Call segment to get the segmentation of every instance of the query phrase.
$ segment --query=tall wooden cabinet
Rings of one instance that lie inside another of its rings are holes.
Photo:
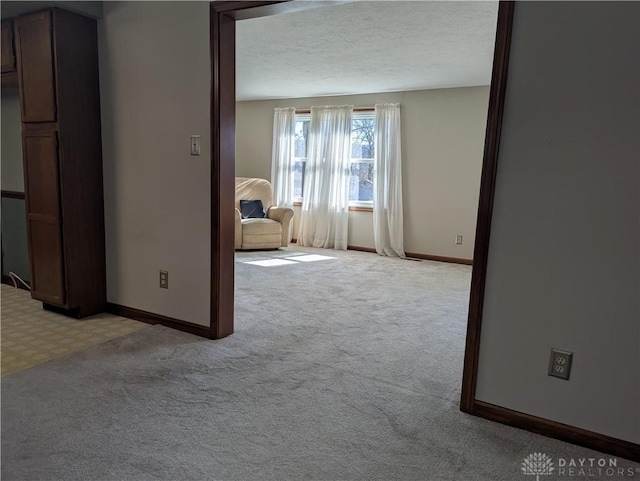
[[[83,317],[104,311],[106,304],[105,248],[97,39],[96,21],[58,8],[54,8],[14,19],[13,28],[21,108],[28,238],[33,298],[43,301],[45,307],[79,317]]]

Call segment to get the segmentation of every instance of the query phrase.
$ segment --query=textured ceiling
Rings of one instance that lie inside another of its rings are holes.
[[[490,81],[498,2],[470,1],[466,2],[396,1],[359,1],[317,9],[237,22],[237,100],[305,97],[487,85]]]

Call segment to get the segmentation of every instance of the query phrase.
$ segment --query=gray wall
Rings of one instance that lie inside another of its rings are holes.
[[[352,104],[356,106],[372,106],[376,103],[397,102],[401,103],[403,171],[404,227],[405,252],[471,259],[473,254],[474,239],[489,91],[489,87],[472,87],[330,97],[237,102],[236,175],[241,176],[252,176],[270,179],[273,123],[273,108],[278,107],[306,107],[331,104]],[[364,212],[349,212],[349,245],[374,248],[372,213]],[[463,234],[463,245],[454,245],[455,234]],[[294,220],[297,229],[299,215]]]
[[[518,2],[516,8],[492,225],[476,397],[483,401],[632,442],[640,443],[640,256],[639,138],[640,43],[639,33],[640,4],[636,2]],[[551,347],[575,352],[570,382],[546,376]]]
[[[25,201],[21,199],[5,198],[1,198],[1,210],[2,252],[3,256],[2,269],[2,274],[7,275],[11,272],[16,274],[25,281],[29,281],[30,277],[28,251],[28,246],[26,232],[26,220]]]
[[[20,192],[24,192],[24,182],[21,129],[22,129],[19,97],[17,89],[2,88],[1,91],[1,141],[0,145],[1,165],[0,180],[2,190],[6,190]]]
[[[22,148],[20,103],[17,89],[2,88],[1,93],[1,113],[0,136],[1,159],[0,180],[2,190],[24,192],[24,181]],[[3,269],[2,274],[6,275],[12,271],[26,281],[30,280],[26,226],[25,200],[20,199],[2,198],[1,213],[1,229],[3,261]]]
[[[209,2],[104,2],[104,17],[98,21],[106,230],[107,282],[107,299],[111,302],[203,325],[209,326],[210,280],[210,159],[209,151],[210,97]],[[190,156],[190,134],[202,135],[201,157]],[[158,288],[160,269],[169,271],[169,289]]]

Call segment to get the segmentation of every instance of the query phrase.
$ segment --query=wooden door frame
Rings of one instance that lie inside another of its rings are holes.
[[[233,215],[235,172],[235,20],[266,16],[310,8],[303,2],[282,0],[278,1],[214,1],[210,3],[212,76],[211,115],[211,284],[211,338],[217,339],[233,333],[234,273],[234,219]],[[497,163],[508,66],[514,3],[500,0],[487,122],[478,214],[462,390],[461,409],[472,414],[474,406],[482,311]]]
[[[317,4],[287,0],[273,1],[214,1],[210,3],[211,96],[211,226],[210,323],[208,338],[219,339],[234,333],[234,247],[235,151],[235,22],[239,20],[317,8]],[[342,0],[324,2],[323,6],[339,3],[346,3]]]
[[[514,8],[515,2],[500,1],[499,6],[488,110],[476,229],[468,319],[464,363],[460,409],[473,415],[475,405],[477,374],[479,358],[480,338],[486,275],[497,168],[510,52]]]

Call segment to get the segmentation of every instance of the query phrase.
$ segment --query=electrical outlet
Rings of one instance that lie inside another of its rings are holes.
[[[557,377],[565,380],[569,380],[573,353],[552,348],[548,374],[550,376]]]
[[[162,288],[168,289],[168,271],[159,270],[159,287]]]
[[[463,236],[461,235],[456,235],[455,240],[455,244],[458,245],[462,245],[463,243]]]

